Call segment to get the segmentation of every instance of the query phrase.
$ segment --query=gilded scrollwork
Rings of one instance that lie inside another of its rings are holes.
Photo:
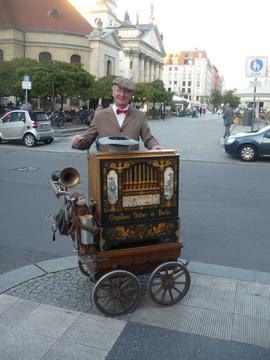
[[[165,237],[172,238],[172,234],[176,234],[178,230],[178,222],[173,222],[171,223],[147,224],[139,224],[123,226],[119,226],[112,228],[106,229],[106,238],[111,239],[115,242],[133,242],[150,239],[161,239]]]

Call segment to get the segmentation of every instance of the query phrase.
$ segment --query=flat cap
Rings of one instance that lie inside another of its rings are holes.
[[[116,85],[124,89],[126,89],[132,91],[134,90],[134,82],[130,79],[129,79],[122,77],[117,77],[113,82],[113,83],[111,84]]]

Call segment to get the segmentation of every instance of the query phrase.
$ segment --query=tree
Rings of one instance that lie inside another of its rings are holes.
[[[146,102],[149,98],[150,91],[150,87],[149,83],[136,83],[135,86],[132,99],[133,102],[140,102],[142,105],[143,107],[145,100]]]
[[[25,58],[16,58],[12,60],[0,62],[0,96],[14,96],[24,98],[24,91],[22,88],[22,83],[23,77],[26,73],[31,76],[33,70],[38,63],[36,60],[29,59]]]
[[[112,83],[116,76],[112,75],[107,75],[109,76],[105,76],[97,80],[96,85],[96,91],[95,96],[98,100],[98,98],[109,100],[113,99],[112,98]]]
[[[8,61],[0,62],[0,96],[14,96],[24,98],[24,91],[22,88],[21,83],[25,74],[30,75],[32,85],[31,96],[44,98],[61,96],[61,106],[63,107],[64,98],[79,97],[85,100],[91,99],[95,88],[95,82],[94,77],[82,68],[80,64],[73,64],[64,62],[56,61],[45,63],[38,63],[37,61],[29,59],[15,59]]]
[[[212,108],[218,109],[222,103],[223,102],[223,98],[221,92],[219,91],[220,90],[214,89],[211,94],[209,101],[212,106],[214,107]]]
[[[229,102],[232,108],[237,108],[239,106],[240,102],[240,98],[238,96],[234,95],[235,90],[229,90],[225,92],[223,96],[223,103],[225,104]]]
[[[153,108],[155,107],[155,103],[158,102],[166,102],[166,101],[168,98],[166,90],[164,87],[164,84],[162,80],[154,80],[154,81],[150,83],[149,90],[148,100],[152,102],[153,102]]]
[[[89,99],[92,95],[95,85],[94,77],[82,68],[80,64],[74,64],[57,61],[53,61],[45,64],[38,64],[33,71],[32,79],[33,85],[33,95],[41,97],[50,97],[54,98],[60,95],[61,99],[61,107],[63,107],[64,98],[79,97],[85,101]]]

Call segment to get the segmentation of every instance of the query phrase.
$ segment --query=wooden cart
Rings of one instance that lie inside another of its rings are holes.
[[[179,155],[173,150],[164,150],[160,151],[132,152],[121,154],[115,154],[104,152],[88,153],[88,183],[89,202],[93,210],[93,216],[99,228],[99,232],[94,238],[95,254],[92,253],[93,246],[89,246],[89,251],[81,251],[78,243],[78,265],[82,273],[95,283],[92,296],[96,306],[102,313],[112,316],[125,314],[135,308],[141,296],[141,288],[138,275],[143,274],[150,274],[148,285],[148,291],[152,299],[160,304],[169,305],[176,303],[186,295],[190,285],[190,276],[186,267],[178,260],[181,253],[182,244],[180,240],[180,223],[178,211],[179,205]]]

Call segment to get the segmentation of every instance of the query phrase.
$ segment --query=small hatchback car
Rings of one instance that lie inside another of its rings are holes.
[[[249,162],[254,161],[261,157],[266,156],[270,156],[270,126],[267,126],[257,131],[245,133],[240,133],[230,136],[225,140],[224,145],[225,152],[234,157],[239,157],[243,161]]]
[[[41,111],[13,110],[3,116],[0,120],[0,141],[18,141],[22,140],[26,146],[31,147],[35,146],[38,141],[43,141],[46,145],[52,142],[54,138],[54,132],[51,126],[50,120],[48,118],[45,112]]]

